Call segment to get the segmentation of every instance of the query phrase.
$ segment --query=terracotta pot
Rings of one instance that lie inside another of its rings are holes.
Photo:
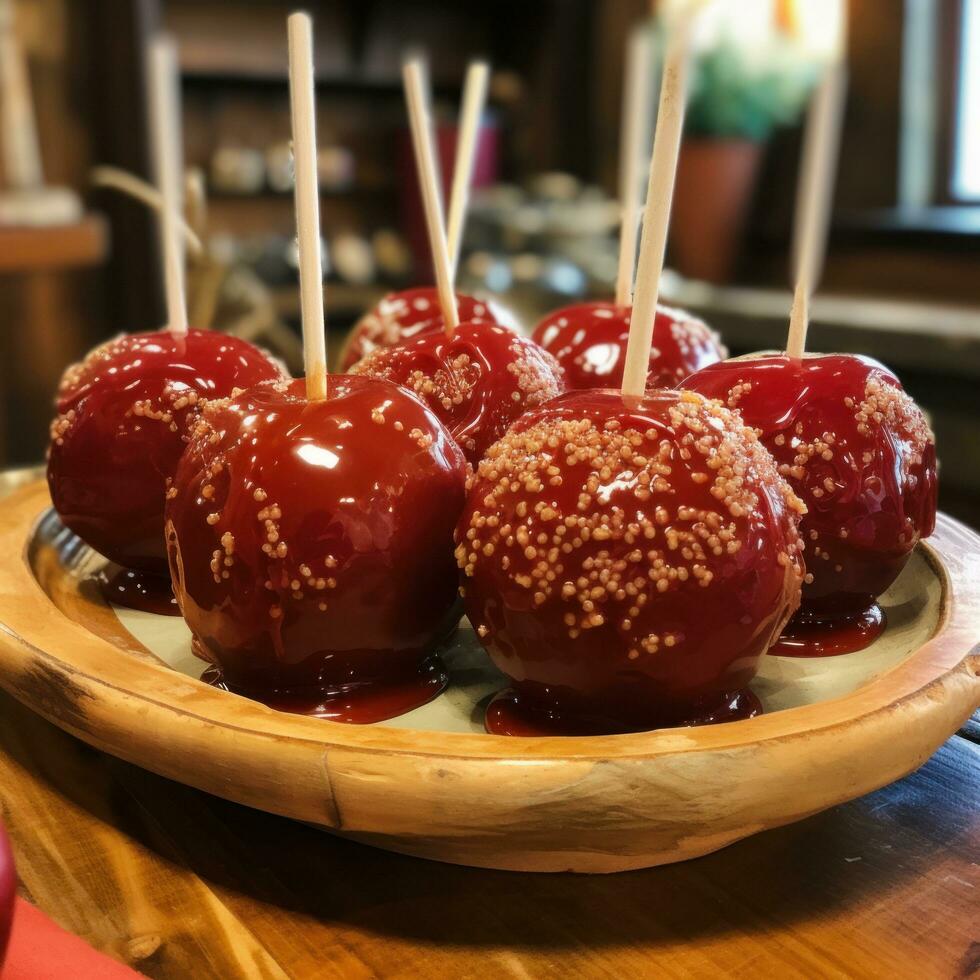
[[[414,257],[416,281],[427,283],[434,282],[434,274],[423,206],[409,128],[405,127],[399,134],[397,168],[401,227]],[[472,190],[492,184],[497,180],[500,148],[499,132],[493,121],[488,118],[480,124],[471,184]],[[448,211],[454,166],[458,131],[454,124],[440,124],[435,131],[435,146],[441,178],[445,217]]]
[[[673,205],[670,238],[672,264],[684,276],[720,283],[729,282],[735,269],[743,234],[745,221],[754,190],[764,147],[764,143],[740,139],[689,137],[683,141],[680,152]]]

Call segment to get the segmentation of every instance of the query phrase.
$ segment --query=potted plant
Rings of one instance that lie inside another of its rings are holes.
[[[696,37],[684,138],[679,157],[671,230],[672,263],[685,276],[716,282],[728,282],[733,272],[766,143],[775,126],[790,124],[799,118],[816,75],[816,61],[791,21],[775,15],[780,5],[749,3],[714,4]],[[657,37],[664,35],[658,23]]]

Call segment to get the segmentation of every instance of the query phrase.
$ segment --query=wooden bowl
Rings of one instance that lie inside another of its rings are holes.
[[[104,601],[89,578],[100,561],[57,521],[43,483],[35,482],[0,503],[0,544],[9,556],[0,568],[0,686],[60,727],[102,750],[171,778],[235,801],[307,822],[353,839],[400,852],[462,864],[515,870],[607,872],[644,867],[703,855],[755,832],[790,822],[883,786],[921,765],[980,703],[980,537],[944,516],[928,546],[922,545],[884,601],[890,626],[873,646],[862,653],[818,660],[766,657],[755,685],[767,712],[756,719],[713,726],[604,737],[516,739],[477,732],[482,699],[500,683],[465,627],[447,653],[455,684],[433,704],[385,725],[355,726],[281,713],[197,681],[202,664],[190,656],[187,629],[179,618],[118,611]]]

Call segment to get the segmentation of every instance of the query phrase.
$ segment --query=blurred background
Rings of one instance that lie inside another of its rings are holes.
[[[54,388],[63,366],[115,332],[154,329],[165,322],[154,214],[125,196],[93,185],[92,168],[107,165],[150,177],[145,64],[146,39],[162,26],[179,42],[189,219],[207,243],[205,255],[190,260],[190,322],[218,326],[267,345],[299,369],[298,322],[284,17],[294,5],[272,0],[0,0],[0,467],[41,461]],[[336,355],[351,324],[389,289],[431,281],[405,117],[399,67],[406,48],[429,56],[444,180],[450,181],[460,87],[468,60],[485,56],[493,69],[460,272],[460,289],[500,294],[530,329],[543,313],[582,297],[610,297],[616,272],[618,155],[624,50],[629,32],[639,24],[655,37],[672,0],[550,0],[326,0],[304,4],[316,18],[319,155],[330,349]],[[980,454],[974,450],[980,369],[980,0],[850,0],[846,14],[849,87],[826,266],[814,309],[809,348],[870,353],[888,364],[931,415],[941,452],[941,507],[980,527]],[[700,33],[672,221],[664,300],[692,309],[721,331],[733,353],[783,346],[789,307],[789,248],[803,120],[815,77],[834,35],[835,0],[736,0]]]

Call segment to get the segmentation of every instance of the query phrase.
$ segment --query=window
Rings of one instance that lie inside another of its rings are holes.
[[[952,177],[952,196],[960,201],[980,201],[980,0],[961,0],[962,6],[959,59],[959,75],[956,93],[955,123]]]

